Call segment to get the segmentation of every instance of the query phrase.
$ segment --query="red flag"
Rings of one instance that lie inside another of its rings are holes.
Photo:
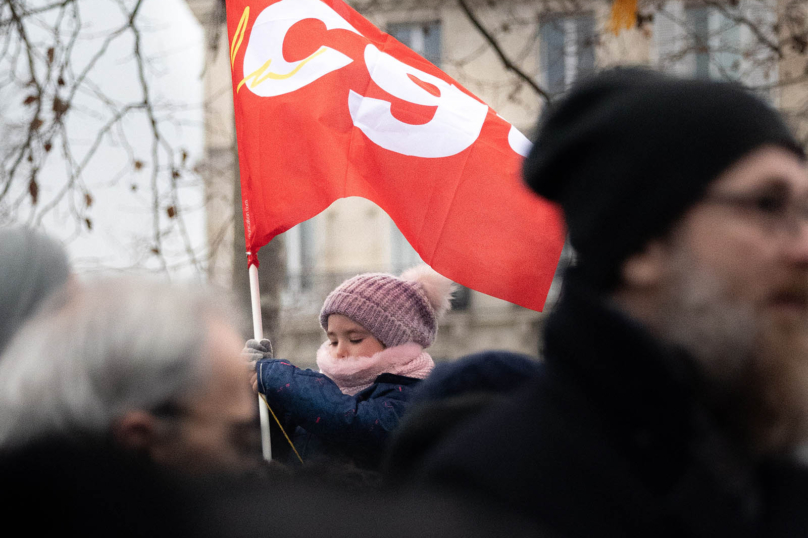
[[[522,155],[529,149],[529,141],[496,113],[432,64],[379,30],[340,0],[227,0],[228,25],[246,240],[251,263],[255,263],[257,250],[277,235],[324,210],[337,199],[350,196],[366,197],[386,211],[425,262],[459,284],[537,310],[542,309],[563,244],[564,229],[558,208],[532,195],[520,180]]]

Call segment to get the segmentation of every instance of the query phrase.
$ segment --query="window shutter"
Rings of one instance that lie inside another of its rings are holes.
[[[544,87],[552,94],[562,93],[565,89],[566,75],[565,27],[563,18],[556,17],[542,20],[539,26],[540,58],[541,71]]]
[[[769,100],[774,99],[774,92],[765,88],[773,85],[779,80],[779,63],[776,53],[758,39],[746,25],[740,29],[740,46],[742,53],[742,71],[744,84],[752,88],[758,89],[759,96]],[[741,12],[746,19],[753,21],[758,29],[763,33],[765,37],[773,42],[777,43],[777,36],[774,30],[774,26],[777,21],[777,0],[753,1],[743,0],[740,7]]]
[[[725,15],[722,10],[714,9],[710,11],[710,48],[714,53],[711,59],[710,74],[712,79],[738,81],[742,72],[741,37],[741,25],[730,16]],[[738,13],[738,9],[728,5],[725,9],[731,14]]]
[[[692,55],[684,55],[687,45],[687,35],[684,28],[686,21],[684,9],[684,2],[680,0],[669,0],[655,13],[654,22],[654,40],[656,52],[656,64],[659,69],[669,73],[681,76],[689,75],[693,69],[687,64],[692,63]]]

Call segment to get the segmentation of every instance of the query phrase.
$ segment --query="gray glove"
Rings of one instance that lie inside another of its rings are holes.
[[[254,339],[250,339],[246,343],[244,348],[241,353],[242,357],[248,362],[253,364],[257,361],[263,359],[269,359],[274,358],[271,341],[268,339],[262,339],[260,342]]]

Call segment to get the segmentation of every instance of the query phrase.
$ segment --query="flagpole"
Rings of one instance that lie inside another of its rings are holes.
[[[259,284],[258,275],[258,269],[256,265],[250,263],[249,270],[251,304],[254,334],[254,339],[260,342],[263,338],[263,331]],[[271,461],[272,457],[269,416],[265,403],[259,394],[258,401],[261,431],[262,451],[264,460]]]

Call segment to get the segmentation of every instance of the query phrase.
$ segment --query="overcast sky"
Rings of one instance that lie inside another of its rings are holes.
[[[81,273],[94,273],[100,270],[153,270],[161,268],[157,258],[151,254],[152,238],[151,132],[145,115],[135,114],[122,124],[123,133],[117,132],[108,137],[84,172],[84,181],[94,200],[88,213],[93,229],[78,231],[81,226],[64,202],[42,222],[45,230],[65,241],[75,268]],[[160,124],[170,145],[187,150],[189,169],[203,157],[203,85],[204,33],[184,0],[144,0],[140,17],[143,52],[149,59],[148,79],[152,99],[162,110],[171,102],[176,108],[171,121]],[[107,96],[120,103],[135,102],[141,99],[135,63],[132,59],[132,37],[125,35],[113,42],[107,53],[90,74],[90,78]],[[122,23],[122,12],[113,0],[81,0],[83,31],[72,60],[75,67],[86,63],[99,48],[105,37]],[[182,207],[190,208],[185,213],[187,234],[197,254],[204,256],[205,234],[202,187],[200,180],[185,172],[179,180]],[[91,117],[98,100],[80,97],[69,117],[68,129],[74,154],[85,154],[104,120]],[[160,228],[172,229],[170,241],[162,246],[174,274],[186,277],[198,273],[191,268],[174,220],[169,219],[162,206]],[[66,179],[64,159],[54,152],[40,177],[40,204],[54,194]],[[163,174],[158,185],[163,206],[169,206],[169,175]],[[132,155],[145,164],[141,171],[133,170]],[[24,210],[18,220],[26,222]],[[125,147],[124,138],[131,146],[131,152]]]

